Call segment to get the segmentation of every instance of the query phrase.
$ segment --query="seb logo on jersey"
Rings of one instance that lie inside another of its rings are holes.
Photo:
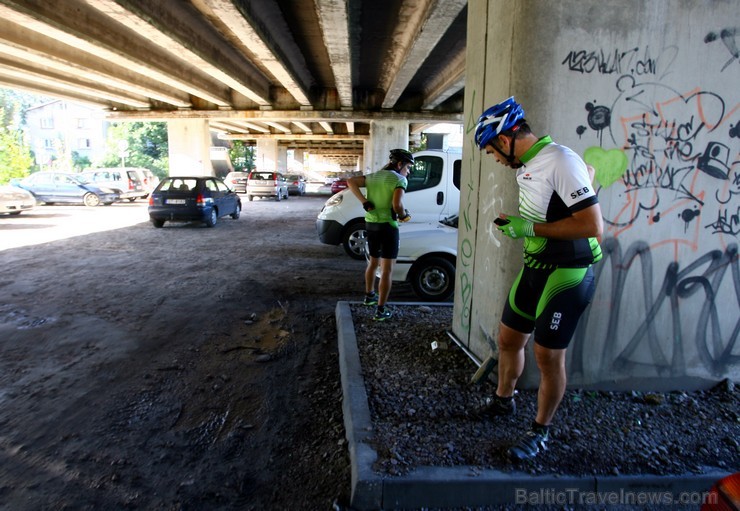
[[[589,193],[589,191],[590,191],[588,187],[584,187],[582,188],[570,193],[571,199],[575,199],[581,196],[583,196]]]

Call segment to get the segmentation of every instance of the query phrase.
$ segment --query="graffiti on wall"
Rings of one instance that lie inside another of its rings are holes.
[[[696,251],[701,233],[720,234],[735,237],[740,233],[740,211],[736,202],[740,191],[740,104],[727,102],[719,93],[698,88],[682,92],[662,82],[663,78],[672,76],[677,50],[671,47],[655,55],[649,48],[624,51],[571,51],[562,62],[569,70],[581,74],[598,73],[604,75],[615,74],[615,98],[609,106],[593,101],[585,102],[586,125],[579,126],[575,132],[582,137],[594,132],[598,144],[584,151],[584,159],[596,169],[596,185],[603,189],[620,187],[619,192],[610,195],[611,201],[620,200],[619,204],[612,204],[605,216],[607,232],[616,238],[636,226],[651,228],[668,219],[680,222],[682,229],[672,230],[673,236],[659,241],[664,244],[687,245]],[[719,37],[736,59],[735,31],[724,30]]]
[[[696,355],[701,365],[709,374],[720,376],[731,366],[740,363],[740,354],[736,349],[740,332],[740,317],[736,314],[740,304],[740,269],[737,244],[733,243],[724,250],[710,250],[687,264],[674,262],[668,265],[662,275],[657,274],[649,243],[642,241],[634,242],[624,252],[617,238],[608,238],[603,244],[604,259],[596,268],[597,288],[605,271],[611,270],[611,287],[608,293],[610,305],[606,330],[613,339],[623,338],[624,329],[630,329],[626,342],[620,345],[612,342],[603,344],[597,371],[600,375],[617,374],[637,368],[652,368],[658,376],[681,376],[687,374],[687,357]],[[574,373],[585,373],[586,350],[591,346],[586,335],[591,309],[582,319],[573,341],[571,366]],[[638,323],[624,321],[622,307],[636,302],[641,301],[645,311]],[[625,284],[631,272],[637,272],[633,279],[629,290]],[[686,319],[690,317],[691,328],[686,328]],[[658,292],[654,291],[656,283],[661,283]],[[594,320],[604,323],[604,317]],[[699,302],[700,310],[695,310]]]
[[[605,221],[604,260],[596,266],[597,287],[609,304],[594,304],[585,314],[573,339],[570,365],[575,374],[595,373],[603,375],[636,374],[669,377],[684,376],[697,369],[718,378],[740,363],[740,274],[737,239],[740,229],[740,105],[735,87],[727,87],[720,74],[740,63],[740,49],[737,29],[725,29],[708,33],[704,39],[708,49],[721,53],[705,71],[716,73],[716,79],[700,81],[718,85],[715,90],[703,85],[678,89],[674,83],[686,83],[686,74],[678,67],[678,47],[598,50],[572,50],[560,64],[583,79],[613,80],[613,93],[605,98],[584,100],[584,123],[576,128],[577,136],[594,142],[583,153],[584,160],[593,166]],[[606,328],[612,341],[595,347],[589,343],[585,332]],[[718,90],[734,91],[728,96]]]
[[[470,332],[472,316],[473,272],[473,263],[475,248],[475,228],[473,224],[472,209],[476,202],[475,197],[477,193],[477,176],[474,175],[476,151],[470,151],[463,167],[468,174],[467,185],[461,192],[461,202],[458,232],[460,248],[457,260],[457,272],[459,278],[456,284],[460,290],[460,299],[462,306],[460,317],[460,325],[465,332]],[[465,124],[466,135],[470,135],[476,128],[477,120],[471,112]],[[476,91],[472,90],[472,104],[475,104]]]

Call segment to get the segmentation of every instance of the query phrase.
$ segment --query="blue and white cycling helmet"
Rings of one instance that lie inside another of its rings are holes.
[[[475,134],[475,142],[480,149],[484,148],[494,139],[503,132],[511,129],[517,125],[524,117],[524,110],[515,100],[513,96],[506,100],[489,108],[480,115]]]

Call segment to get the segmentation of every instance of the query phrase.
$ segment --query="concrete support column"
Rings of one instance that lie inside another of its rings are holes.
[[[377,171],[388,162],[389,150],[396,148],[408,149],[409,139],[409,125],[407,121],[372,121],[370,129],[370,136],[369,141],[365,144],[364,153],[365,168],[362,169],[365,173]]]
[[[278,170],[279,155],[278,146],[278,141],[273,139],[257,139],[255,162],[256,171],[274,171]]]
[[[278,150],[277,152],[278,156],[277,161],[277,170],[286,175],[288,168],[288,150],[286,146],[278,146]]]
[[[294,149],[293,152],[294,167],[295,171],[299,173],[303,173],[304,169],[304,159],[305,151],[302,149]]]
[[[213,176],[214,172],[210,157],[211,141],[207,119],[176,119],[167,121],[170,175],[207,176]]]

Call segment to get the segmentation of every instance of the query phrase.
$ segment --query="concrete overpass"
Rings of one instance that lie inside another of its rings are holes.
[[[361,158],[367,168],[385,156],[389,145],[402,146],[433,122],[462,122],[467,16],[467,0],[72,0],[0,0],[0,85],[98,106],[106,110],[109,120],[168,120],[175,151],[191,151],[188,166],[204,158],[202,145],[212,129],[224,140],[242,139],[258,145],[270,160],[288,147],[317,154],[326,153],[338,158]]]

